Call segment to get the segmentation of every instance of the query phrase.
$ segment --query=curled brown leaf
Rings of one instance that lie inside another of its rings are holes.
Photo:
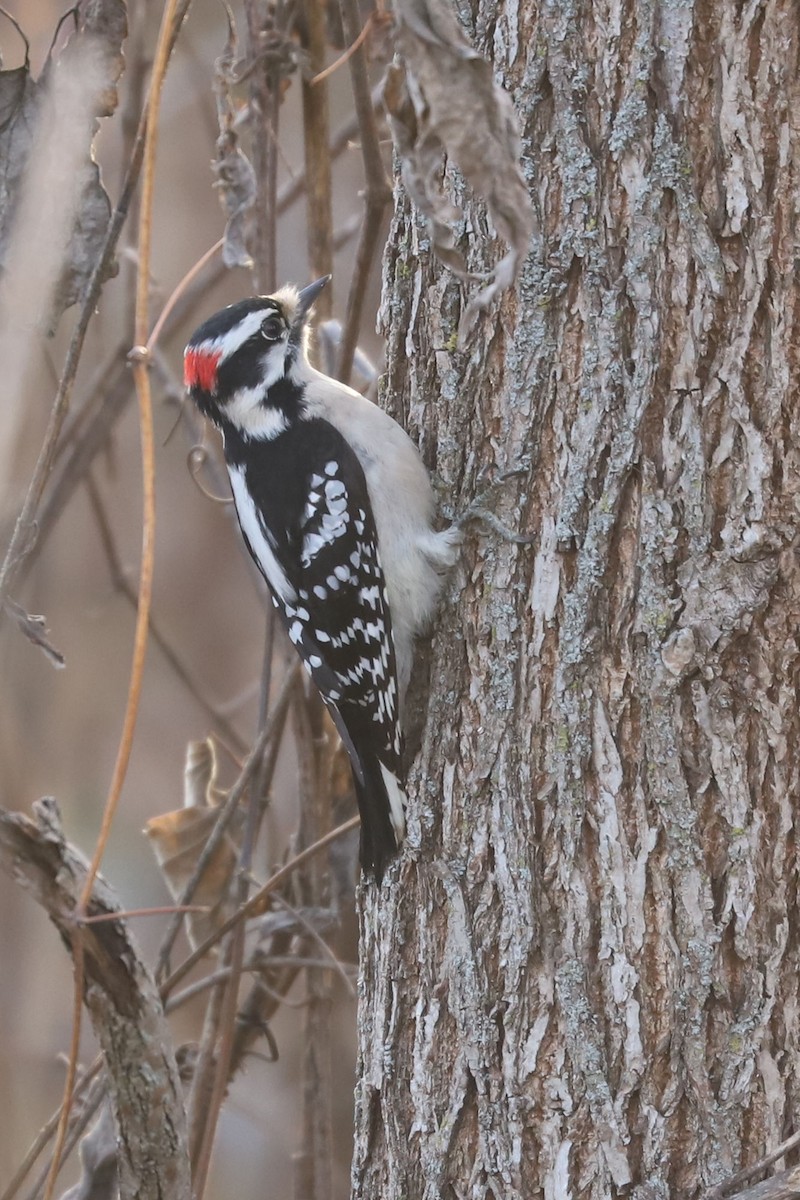
[[[223,796],[216,784],[216,761],[212,741],[208,740],[188,744],[184,776],[184,807],[152,818],[144,828],[170,893],[176,901],[180,899],[196,868],[219,816],[219,803]],[[192,913],[188,920],[188,937],[193,948],[200,944],[225,921],[232,910],[229,888],[238,860],[240,824],[234,821],[232,832],[226,834],[203,871],[193,897],[193,903],[209,910],[204,913]]]

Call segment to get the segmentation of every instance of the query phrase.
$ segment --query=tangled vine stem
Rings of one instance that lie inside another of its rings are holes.
[[[155,454],[152,407],[149,380],[148,317],[149,275],[155,159],[161,91],[171,52],[180,23],[178,18],[179,0],[167,0],[162,17],[143,127],[143,180],[139,230],[139,246],[134,338],[134,348],[130,354],[139,404],[143,489],[143,518],[142,555],[133,654],[126,708],[116,761],[97,841],[76,908],[77,922],[71,933],[74,962],[74,990],[72,1038],[64,1088],[64,1096],[51,1167],[46,1186],[44,1200],[52,1200],[69,1125],[70,1111],[78,1064],[81,1019],[85,984],[84,942],[86,930],[80,926],[80,918],[86,914],[99,869],[108,841],[129,763],[141,693],[151,609],[155,550]]]

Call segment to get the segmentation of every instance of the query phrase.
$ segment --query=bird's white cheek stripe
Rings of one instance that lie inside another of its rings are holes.
[[[296,598],[296,594],[266,537],[254,503],[248,491],[242,470],[237,467],[229,467],[230,480],[238,517],[242,529],[272,590],[285,602],[293,602]]]
[[[246,436],[259,440],[272,440],[288,428],[288,421],[285,415],[279,408],[262,405],[265,394],[264,386],[259,383],[259,387],[238,389],[224,407],[225,417]]]

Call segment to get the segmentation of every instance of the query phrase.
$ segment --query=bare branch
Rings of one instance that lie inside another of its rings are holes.
[[[214,728],[237,753],[245,753],[246,747],[244,740],[223,714],[211,702],[204,694],[201,686],[168,639],[151,613],[150,618],[150,635],[184,686],[210,719]],[[86,481],[93,513],[97,522],[102,547],[106,557],[113,585],[135,609],[137,599],[135,590],[126,576],[121,563],[105,508],[98,488],[91,474],[87,474]]]
[[[332,162],[329,152],[329,109],[327,84],[303,77],[302,85],[307,213],[307,241],[310,279],[333,274]],[[323,7],[314,0],[302,0],[301,7],[302,22],[301,35],[307,58],[308,71],[314,76],[323,68],[325,57],[325,16]],[[330,317],[333,297],[331,289],[326,288],[318,299],[316,307],[319,318]]]
[[[296,685],[300,669],[298,663],[287,675],[269,720],[265,725],[243,767],[238,780],[231,790],[225,803],[222,807],[215,827],[178,902],[181,907],[190,903],[198,884],[223,838],[226,828],[233,817],[254,773],[258,768],[266,747],[273,741],[277,742],[287,712],[292,690]],[[170,924],[160,948],[156,971],[158,978],[166,968],[173,944],[183,919],[183,914],[177,913]],[[177,971],[170,982],[170,988],[177,980]],[[208,943],[207,939],[200,948],[205,953]],[[227,922],[220,935],[232,926]]]
[[[119,1138],[120,1195],[161,1200],[166,1195],[185,1200],[191,1195],[182,1094],[170,1036],[154,981],[121,920],[80,927],[74,921],[88,877],[87,863],[63,837],[55,802],[42,800],[34,806],[35,819],[0,809],[0,866],[41,904],[69,948],[76,937],[81,939],[84,963],[84,1000],[105,1055]],[[90,914],[118,912],[121,907],[105,881],[95,879],[86,908]]]
[[[138,129],[120,198],[110,220],[102,248],[87,284],[79,316],[70,342],[60,383],[54,400],[45,434],[23,504],[15,523],[13,533],[0,570],[0,600],[10,593],[23,562],[31,552],[37,540],[36,517],[53,464],[61,431],[68,411],[80,358],[89,324],[97,306],[97,302],[127,216],[141,167],[145,143],[146,117],[143,113]],[[180,0],[169,33],[168,54],[172,49],[191,0]]]
[[[391,200],[391,189],[383,162],[375,115],[375,109],[369,85],[364,47],[360,44],[349,59],[354,100],[358,119],[366,182],[364,201],[365,213],[353,274],[348,295],[347,312],[338,365],[338,377],[345,382],[349,381],[359,335],[368,280],[379,244],[384,215]],[[360,33],[360,17],[357,0],[339,0],[345,39],[355,45]]]
[[[705,1200],[745,1200],[755,1200],[756,1195],[761,1200],[787,1200],[790,1196],[800,1195],[800,1168],[795,1168],[778,1174],[751,1189],[739,1190],[740,1186],[762,1173],[792,1150],[800,1146],[800,1133],[795,1133],[763,1158],[739,1171],[707,1193]],[[777,1190],[773,1191],[758,1192],[758,1188],[763,1188],[767,1185]],[[796,1189],[792,1191],[784,1191],[787,1187]]]

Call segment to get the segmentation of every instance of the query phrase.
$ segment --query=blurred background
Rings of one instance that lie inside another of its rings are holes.
[[[81,413],[96,414],[114,394],[118,412],[88,472],[45,499],[40,546],[13,598],[46,619],[50,640],[66,661],[62,671],[6,621],[0,634],[0,804],[24,812],[42,795],[57,799],[67,837],[89,857],[93,849],[117,751],[129,675],[135,610],[117,575],[135,589],[141,550],[141,489],[138,423],[133,385],[118,365],[132,342],[131,304],[136,272],[135,205],[118,250],[119,273],[105,285],[82,356],[58,469],[82,434]],[[223,268],[218,254],[199,275],[200,285],[159,347],[157,367],[152,373],[157,445],[157,534],[153,617],[161,645],[151,639],[131,764],[102,870],[126,908],[166,905],[171,901],[143,828],[148,819],[181,806],[186,744],[218,732],[219,787],[231,787],[257,727],[265,629],[265,593],[241,541],[231,505],[205,496],[188,466],[191,449],[202,441],[211,458],[197,473],[206,491],[227,496],[215,435],[181,405],[182,348],[193,328],[215,310],[255,290],[249,270]],[[38,905],[0,876],[0,1196],[35,1136],[60,1103],[70,1031],[72,974],[69,957]],[[224,220],[211,167],[218,132],[213,70],[229,36],[226,10],[218,0],[195,0],[176,46],[163,90],[155,187],[150,323],[184,276],[223,234]],[[222,1112],[208,1196],[260,1194],[266,1180],[279,1195],[293,1190],[293,1155],[300,1149],[306,972],[300,973],[270,1024],[279,1059],[254,1053],[236,1079]],[[39,338],[22,394],[2,397],[0,462],[8,464],[0,483],[0,527],[5,545],[37,456],[78,309],[65,312],[52,338]],[[294,183],[298,196],[277,218],[276,284],[309,282],[300,76],[295,71],[284,80],[277,133],[279,193]],[[118,110],[100,122],[94,149],[113,206],[118,196],[142,94],[137,80],[152,55],[162,8],[152,0],[132,0]],[[332,1151],[331,1196],[347,1196],[355,1057],[353,971],[324,971],[330,1002]],[[343,323],[362,209],[363,170],[357,135],[351,135],[333,163],[333,228],[336,241],[330,315]],[[254,872],[260,882],[288,855],[298,824],[296,766],[290,723],[275,773]],[[37,78],[69,34],[69,23],[56,32],[65,8],[54,0],[4,0],[29,41],[31,74]],[[354,964],[357,951],[352,889],[357,838],[349,837],[332,946],[342,964]],[[379,371],[382,350],[374,328],[380,289],[380,251],[370,269],[358,342]],[[344,63],[329,79],[331,138],[354,119],[349,67]],[[171,1017],[177,1044],[197,1040],[206,1001],[202,995]],[[169,916],[136,918],[132,926],[147,961],[153,962]],[[5,71],[24,65],[25,45],[10,21],[0,15],[1,62]],[[273,696],[293,659],[281,633],[277,635],[272,672]],[[232,6],[242,62],[246,57],[246,20],[241,6]],[[93,1057],[92,1033],[85,1022],[81,1062]],[[73,1155],[56,1194],[78,1174]],[[39,1164],[17,1194],[31,1195]],[[335,62],[342,49],[329,46],[328,62]],[[236,734],[236,745],[219,728],[223,723]],[[379,78],[380,63],[370,62],[371,79]],[[187,948],[180,940],[173,961]]]

